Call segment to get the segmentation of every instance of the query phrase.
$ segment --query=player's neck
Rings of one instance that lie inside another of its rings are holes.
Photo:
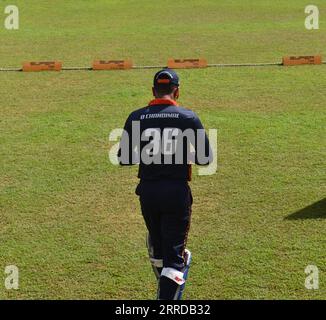
[[[171,100],[176,101],[174,97],[170,95],[164,95],[159,97],[157,96],[154,98],[158,99],[167,100]]]

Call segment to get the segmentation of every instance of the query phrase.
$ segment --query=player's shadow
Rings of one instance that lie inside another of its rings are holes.
[[[325,219],[326,217],[326,198],[325,198],[293,213],[284,218],[287,220],[310,219]]]

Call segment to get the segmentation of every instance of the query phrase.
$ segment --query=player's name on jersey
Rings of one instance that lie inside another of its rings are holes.
[[[179,118],[180,114],[176,113],[157,113],[155,114],[144,114],[140,116],[140,120],[148,119],[163,118]]]

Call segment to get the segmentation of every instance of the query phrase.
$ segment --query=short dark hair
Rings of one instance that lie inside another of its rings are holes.
[[[155,91],[158,96],[162,96],[171,94],[173,92],[174,88],[177,88],[177,86],[171,85],[162,84],[154,86]]]

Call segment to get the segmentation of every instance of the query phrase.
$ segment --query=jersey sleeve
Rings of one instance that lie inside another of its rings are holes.
[[[129,166],[134,165],[138,163],[138,154],[136,150],[136,148],[133,144],[134,139],[133,141],[132,119],[132,115],[130,115],[127,119],[125,123],[118,151],[118,160],[120,165],[125,166]]]
[[[195,150],[195,164],[200,165],[207,165],[213,162],[213,154],[208,137],[202,124],[199,118],[195,113],[194,116],[192,120],[192,128],[194,129],[195,133],[195,145],[193,146]]]

